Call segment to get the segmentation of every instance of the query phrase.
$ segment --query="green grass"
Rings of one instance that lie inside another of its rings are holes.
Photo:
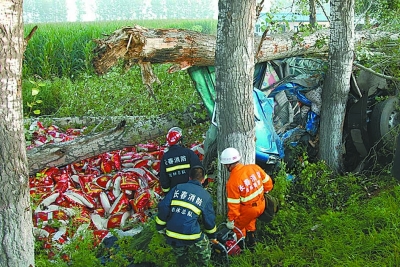
[[[103,76],[91,75],[81,75],[79,79],[72,80],[68,78],[55,78],[51,80],[44,80],[46,86],[42,87],[38,96],[36,97],[44,101],[36,106],[41,110],[41,115],[50,115],[54,117],[79,116],[135,116],[164,114],[175,111],[182,111],[189,106],[193,104],[200,103],[201,101],[187,73],[185,72],[179,72],[171,74],[167,74],[167,65],[157,65],[153,66],[162,84],[153,84],[154,98],[149,92],[146,87],[142,84],[140,71],[139,67],[135,66],[126,73],[122,73],[119,69],[114,69]],[[24,112],[27,116],[29,109],[26,104],[34,101],[31,92],[32,84],[28,81],[24,81],[23,88]]]
[[[347,194],[364,196],[357,201],[350,200],[342,210],[337,210],[308,207],[298,202],[290,201],[291,195],[300,193],[293,186],[287,195],[288,203],[278,213],[271,225],[258,223],[258,234],[260,241],[254,253],[245,253],[237,257],[232,258],[232,266],[338,266],[399,266],[400,256],[399,252],[400,238],[398,227],[400,223],[400,204],[398,200],[400,196],[400,185],[390,177],[373,177],[371,183],[379,184],[382,188],[368,194],[362,187],[355,191],[353,187],[348,187]],[[327,188],[323,190],[316,189],[322,193],[329,194],[329,189],[337,185],[327,185],[321,181]],[[344,187],[348,186],[356,181],[350,179],[341,181]],[[322,167],[321,171],[326,172]]]

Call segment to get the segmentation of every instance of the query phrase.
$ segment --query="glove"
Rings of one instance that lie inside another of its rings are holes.
[[[233,228],[234,230],[234,221],[227,221],[226,226],[227,228],[232,230]]]
[[[216,239],[212,239],[209,241],[213,244],[219,244],[219,241]]]

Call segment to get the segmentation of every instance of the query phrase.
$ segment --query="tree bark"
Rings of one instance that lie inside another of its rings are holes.
[[[22,14],[22,0],[1,0],[0,5],[0,141],[0,247],[0,266],[34,266],[34,244],[32,216],[30,201],[27,162],[23,122],[21,76],[22,78],[22,60],[25,47],[24,46]]]
[[[326,78],[323,85],[322,98],[323,105],[321,111],[320,143],[319,152],[320,158],[325,160],[327,164],[334,172],[338,173],[343,170],[343,161],[342,134],[347,98],[350,88],[350,81],[354,52],[354,0],[331,0],[331,17],[329,62],[329,66]]]
[[[113,128],[112,125],[116,125],[125,120],[127,125],[134,125],[139,122],[145,121],[150,118],[147,116],[116,116],[102,117],[86,116],[81,117],[73,117],[51,118],[45,118],[47,124],[50,123],[59,127],[66,128],[77,128],[81,129],[84,127],[95,126],[91,132],[95,132],[98,127],[104,126],[111,125],[108,129]],[[25,125],[30,125],[35,123],[39,118],[28,118],[24,120]]]
[[[147,29],[137,25],[132,27],[125,27],[114,32],[105,38],[96,40],[97,45],[94,51],[94,57],[93,62],[95,69],[98,74],[104,74],[120,60],[124,60],[127,68],[133,64],[163,63],[172,63],[169,72],[183,70],[193,66],[210,66],[215,64],[216,37],[213,35],[204,34],[194,31],[179,29]],[[317,31],[311,34],[306,34],[289,32],[284,34],[268,35],[263,38],[255,37],[254,38],[255,63],[295,56],[326,52],[328,51],[329,29]],[[356,33],[355,41],[359,43],[371,42],[385,38],[399,39],[399,34],[375,31],[361,31]],[[153,73],[146,73],[147,81],[142,81],[147,85],[157,80]],[[142,69],[146,69],[145,65]]]
[[[312,28],[315,28],[317,24],[316,13],[316,0],[310,0],[309,3],[309,13],[310,11],[309,20],[310,24]]]
[[[98,133],[80,137],[68,142],[61,143],[47,144],[28,150],[28,154],[29,172],[31,175],[47,167],[58,166],[63,166],[104,153],[135,145],[146,140],[151,140],[164,135],[171,127],[176,126],[187,127],[209,120],[209,118],[196,116],[196,114],[201,111],[196,108],[192,107],[186,113],[180,114],[173,114],[151,118],[139,117],[124,117],[114,129],[108,130]],[[96,121],[92,118],[87,119],[82,118],[84,122]],[[115,121],[117,118],[111,118]],[[76,121],[71,118],[71,121]]]
[[[217,147],[219,155],[226,147],[234,147],[241,152],[243,163],[255,163],[255,128],[253,99],[254,51],[254,32],[253,34],[256,8],[256,0],[245,1],[237,0],[219,0],[219,11],[215,61],[216,79],[216,104],[218,132],[217,139]],[[226,183],[229,174],[226,169],[219,165],[219,172],[220,176],[217,191],[217,196],[218,202],[217,209],[217,213],[224,216],[227,212]]]

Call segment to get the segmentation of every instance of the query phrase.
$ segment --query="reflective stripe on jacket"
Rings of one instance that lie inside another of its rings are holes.
[[[166,193],[173,187],[181,183],[186,183],[189,179],[189,174],[191,167],[198,165],[202,165],[199,158],[191,149],[183,147],[179,145],[172,145],[164,154],[161,160],[160,169],[160,183],[163,191]]]
[[[270,177],[262,168],[255,164],[250,164],[246,165],[239,163],[232,170],[226,186],[227,191],[228,219],[231,221],[236,219],[241,214],[240,209],[252,208],[252,206],[257,206],[259,202],[264,201],[264,193],[273,189],[273,183]]]
[[[199,222],[200,217],[204,227],[203,231],[207,234],[209,238],[214,238],[216,230],[215,219],[215,213],[213,207],[213,202],[209,193],[204,189],[199,181],[194,181],[190,180],[189,182],[180,184],[173,188],[171,190],[158,205],[158,213],[156,217],[156,226],[158,230],[166,228],[167,243],[176,246],[190,245],[204,238]]]

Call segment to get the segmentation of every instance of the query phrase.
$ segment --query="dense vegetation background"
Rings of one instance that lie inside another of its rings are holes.
[[[392,178],[389,171],[391,166],[385,166],[372,174],[346,174],[339,176],[333,175],[323,162],[311,162],[304,151],[299,151],[295,167],[289,171],[283,165],[279,172],[272,174],[275,181],[275,188],[271,193],[280,199],[282,206],[274,221],[268,226],[259,221],[258,232],[259,242],[254,252],[246,251],[238,256],[230,257],[232,266],[400,266],[400,207],[399,203],[400,189],[398,182]],[[23,70],[23,96],[25,117],[51,117],[82,116],[154,115],[182,109],[200,100],[186,72],[166,74],[167,65],[153,66],[162,84],[155,86],[156,98],[152,98],[142,84],[139,67],[124,71],[117,66],[104,76],[97,76],[94,72],[91,63],[94,45],[93,40],[124,26],[138,24],[145,27],[181,28],[192,29],[208,33],[215,33],[217,21],[207,20],[173,21],[169,20],[157,21],[153,20],[98,23],[75,23],[39,24],[38,30],[28,44],[25,54]],[[38,240],[36,250],[36,266],[127,266],[131,261],[152,263],[157,266],[174,266],[170,248],[164,244],[163,237],[155,232],[151,221],[144,232],[133,239],[128,238],[120,239],[119,248],[107,250],[93,247],[90,234],[83,240],[72,242],[50,260]],[[203,134],[208,125],[203,125],[201,129],[187,139],[187,143]],[[26,35],[34,25],[29,24],[25,26]]]
[[[29,42],[24,56],[23,75],[23,87],[24,109],[25,115],[32,115],[34,110],[40,110],[41,114],[61,117],[73,115],[78,116],[90,115],[103,116],[132,115],[144,115],[165,113],[171,111],[184,109],[191,103],[198,103],[199,99],[186,72],[177,72],[173,74],[167,74],[168,65],[153,65],[162,84],[155,86],[156,99],[150,98],[145,87],[141,81],[140,67],[134,66],[125,72],[122,68],[115,68],[103,76],[97,76],[92,65],[93,55],[92,51],[95,46],[93,40],[101,38],[124,26],[132,26],[136,24],[150,28],[158,28],[162,22],[164,28],[182,28],[196,30],[205,33],[216,33],[216,20],[192,20],[188,21],[166,20],[149,20],[147,21],[131,21],[80,23],[64,23],[38,24],[38,30]],[[25,28],[26,36],[34,25],[27,24]],[[32,88],[41,90],[39,95],[32,95]],[[35,107],[28,107],[31,103]]]

